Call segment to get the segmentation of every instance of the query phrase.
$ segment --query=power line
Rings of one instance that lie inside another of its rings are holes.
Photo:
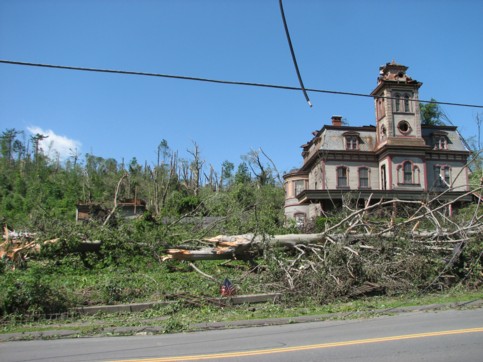
[[[247,82],[222,80],[185,76],[156,73],[132,71],[107,69],[80,67],[46,64],[40,63],[24,62],[0,59],[0,63],[7,64],[25,66],[59,69],[80,71],[106,73],[130,75],[156,77],[204,82],[222,84],[259,87],[278,89],[300,91],[304,89],[303,88],[290,86],[271,84]],[[381,96],[375,96],[368,94],[350,92],[305,88],[307,92],[321,93],[339,95],[353,96],[370,98],[395,99],[395,97]],[[479,108],[483,109],[483,105],[479,105],[449,102],[445,102],[430,100],[417,100],[422,103],[433,103],[443,105],[466,107]]]
[[[296,58],[288,28],[283,7],[282,0],[279,0],[279,3],[281,14],[289,47],[291,52],[292,58],[297,75],[299,82],[300,85],[306,100],[310,107],[312,107],[312,105],[305,88],[301,77]]]

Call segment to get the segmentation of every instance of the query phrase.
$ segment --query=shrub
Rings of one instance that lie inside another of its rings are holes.
[[[21,273],[14,271],[9,271],[5,273],[0,284],[0,315],[15,314],[34,316],[65,312],[69,306],[67,300],[61,292],[52,288],[45,274],[45,270],[41,267],[33,265],[25,272]]]

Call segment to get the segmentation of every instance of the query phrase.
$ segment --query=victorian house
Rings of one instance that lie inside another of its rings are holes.
[[[395,199],[406,200],[423,200],[439,195],[439,200],[460,202],[471,201],[471,196],[464,196],[468,189],[468,181],[469,171],[466,165],[469,154],[455,126],[426,126],[421,124],[418,92],[422,83],[412,79],[405,73],[408,67],[392,62],[381,67],[376,87],[371,94],[374,98],[376,125],[356,127],[343,125],[341,116],[332,116],[332,123],[312,133],[313,137],[310,141],[302,146],[303,166],[284,175],[286,195],[285,204],[285,214],[287,218],[303,222],[335,207],[339,207],[346,198],[356,199],[361,203]]]

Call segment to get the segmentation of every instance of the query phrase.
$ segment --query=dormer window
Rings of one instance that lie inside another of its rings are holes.
[[[448,146],[447,137],[443,135],[436,135],[438,136],[434,136],[434,147],[432,147],[436,150],[444,150],[448,149]]]
[[[360,142],[360,137],[358,132],[350,131],[351,132],[347,132],[343,133],[343,137],[345,138],[345,149],[348,150],[359,150]]]
[[[346,150],[357,150],[359,147],[358,137],[356,136],[346,136]]]

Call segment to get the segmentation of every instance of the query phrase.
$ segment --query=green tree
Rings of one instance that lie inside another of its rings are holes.
[[[251,180],[251,176],[249,168],[246,162],[243,162],[238,165],[237,171],[235,175],[235,183],[240,184],[249,183]]]
[[[440,126],[445,125],[444,119],[447,119],[446,115],[437,102],[433,97],[429,103],[420,103],[421,120],[423,125],[434,126]]]
[[[34,149],[34,157],[35,161],[37,161],[42,157],[40,157],[42,153],[42,149],[40,145],[40,143],[45,139],[49,137],[38,133],[31,137],[31,139]]]
[[[8,162],[10,162],[13,158],[14,149],[16,145],[17,139],[16,141],[16,137],[20,132],[15,129],[6,129],[8,130],[4,131],[0,137],[0,150],[2,158],[3,158]],[[18,149],[18,144],[17,147]]]
[[[220,182],[221,188],[226,187],[228,187],[232,181],[233,177],[234,164],[233,163],[228,161],[229,160],[225,160],[222,165],[221,174],[221,178]]]

